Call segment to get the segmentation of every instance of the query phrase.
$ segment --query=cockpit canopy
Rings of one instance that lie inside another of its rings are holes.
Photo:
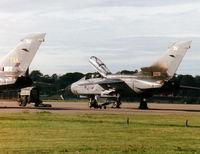
[[[89,63],[104,77],[105,77],[109,74],[112,74],[108,68],[106,66],[101,60],[94,56],[92,56],[91,58],[90,56]]]

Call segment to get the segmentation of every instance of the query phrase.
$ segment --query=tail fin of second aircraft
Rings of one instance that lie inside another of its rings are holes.
[[[14,49],[9,52],[0,62],[0,72],[3,73],[3,72],[8,75],[15,75],[19,76],[24,75],[32,61],[41,43],[44,42],[45,33],[34,33],[28,35],[22,39],[21,40]]]
[[[106,66],[101,60],[94,56],[92,56],[91,58],[90,56],[89,63],[104,77],[105,77],[110,74],[112,74],[108,68]]]
[[[159,77],[159,75],[162,79],[167,80],[169,80],[174,74],[178,68],[178,67],[182,60],[188,48],[189,50],[191,42],[192,41],[180,41],[176,42],[170,46],[169,47],[167,51],[154,63],[149,67],[145,67],[141,68],[142,72],[151,72],[152,74],[152,76]]]

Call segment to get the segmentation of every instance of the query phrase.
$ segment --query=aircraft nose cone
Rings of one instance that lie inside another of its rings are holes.
[[[74,83],[70,85],[70,89],[73,94],[77,94],[77,87],[75,83]]]
[[[69,85],[65,88],[66,94],[70,94],[69,95],[73,94],[77,94],[77,90],[75,89],[77,89],[75,84],[71,84]]]
[[[71,89],[71,84],[69,85],[65,88],[66,93],[68,94],[72,94],[73,93]]]

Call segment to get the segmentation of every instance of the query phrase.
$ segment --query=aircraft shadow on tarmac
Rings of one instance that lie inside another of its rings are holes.
[[[89,109],[85,109],[81,108],[83,109],[79,108],[81,109],[77,108],[65,107],[66,108],[62,107],[12,107],[8,106],[10,107],[5,106],[3,107],[4,106],[0,107],[0,111],[2,109],[9,109],[7,110],[11,109],[22,110],[26,109],[33,110],[87,110]]]

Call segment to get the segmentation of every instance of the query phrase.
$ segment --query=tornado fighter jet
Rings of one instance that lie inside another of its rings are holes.
[[[45,33],[34,33],[28,35],[22,39],[20,41],[14,49],[10,51],[7,55],[0,60],[0,92],[5,92],[11,90],[17,90],[32,85],[32,81],[27,75],[28,69],[41,43],[44,42]]]
[[[90,57],[89,62],[99,73],[102,76],[98,78],[96,77],[92,77],[90,78],[84,77],[80,80],[76,82],[71,85],[71,90],[74,94],[89,98],[90,101],[88,106],[98,108],[99,106],[97,102],[97,97],[115,97],[116,99],[115,103],[115,107],[119,108],[121,104],[121,97],[132,96],[136,95],[141,98],[139,109],[148,109],[146,98],[160,93],[167,92],[171,92],[180,87],[176,83],[169,81],[173,76],[177,70],[179,65],[181,62],[185,54],[190,47],[191,41],[178,41],[168,47],[167,51],[163,53],[161,57],[151,65],[147,67],[142,67],[140,72],[131,75],[113,74],[106,66],[101,60],[94,56]]]

